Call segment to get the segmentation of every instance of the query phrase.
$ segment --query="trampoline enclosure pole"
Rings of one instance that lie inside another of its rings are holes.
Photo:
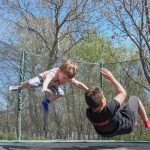
[[[17,121],[17,139],[20,140],[21,140],[21,135],[22,137],[21,132],[21,128],[22,124],[21,121],[22,107],[22,90],[20,91],[18,91],[18,106]],[[24,77],[25,63],[25,52],[26,51],[22,50],[21,64],[20,68],[19,81],[20,83],[24,81]]]

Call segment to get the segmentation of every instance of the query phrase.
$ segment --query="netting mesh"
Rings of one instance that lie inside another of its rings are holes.
[[[50,104],[50,111],[44,119],[44,114],[41,102],[45,95],[41,92],[41,88],[32,89],[23,91],[23,95],[22,126],[22,139],[88,139],[98,139],[100,138],[96,133],[91,124],[88,120],[86,116],[86,104],[84,98],[84,91],[76,88],[68,84],[66,84],[63,88],[65,92],[65,96],[61,98]],[[2,137],[7,139],[11,138],[15,138],[17,126],[18,101],[17,96],[17,92],[9,92],[7,88],[11,85],[17,85],[19,82],[19,72],[21,57],[21,52],[11,48],[11,52],[9,47],[4,47],[1,42],[1,49],[5,49],[2,54],[0,58],[1,64],[0,71],[0,75],[1,89],[3,89],[0,94],[2,106],[0,116],[1,120],[0,121],[1,125],[0,132]],[[149,117],[150,115],[150,111],[148,110],[150,103],[150,97],[148,88],[149,86],[144,76],[141,64],[139,60],[135,61],[123,62],[119,63],[107,64],[103,63],[103,67],[110,69],[116,78],[123,86],[127,92],[127,100],[130,95],[137,95],[144,104]],[[105,96],[108,101],[113,99],[117,95],[114,89],[110,83],[103,79],[102,81],[99,71],[100,67],[100,63],[91,63],[76,61],[79,67],[79,71],[75,78],[89,86],[102,85],[105,95]],[[47,70],[48,59],[47,57],[37,56],[31,55],[26,53],[25,62],[25,81],[36,76],[43,71]],[[150,131],[143,126],[143,122],[141,122],[139,117],[138,125],[135,129],[131,134],[112,138],[117,139],[135,140],[146,139]],[[59,67],[63,61],[59,60],[51,67]],[[44,126],[44,120],[46,118],[46,126]]]

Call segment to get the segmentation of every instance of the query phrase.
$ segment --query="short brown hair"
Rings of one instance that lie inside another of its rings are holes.
[[[59,68],[63,73],[67,75],[67,77],[71,79],[72,78],[73,78],[78,70],[78,66],[75,64],[77,63],[75,63],[70,60],[66,60]]]
[[[89,88],[90,89],[86,91],[85,94],[85,99],[87,104],[90,108],[94,108],[93,109],[98,107],[99,105],[100,107],[100,100],[104,97],[103,92],[101,88],[97,86],[93,87]]]

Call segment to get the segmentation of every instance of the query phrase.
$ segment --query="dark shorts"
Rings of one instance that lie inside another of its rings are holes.
[[[136,96],[131,96],[131,98],[130,96],[127,104],[132,111],[133,111],[135,116],[135,120],[137,120],[138,114],[139,102],[139,98]]]
[[[116,135],[127,134],[132,132],[135,126],[136,121],[138,116],[139,98],[136,96],[131,96],[128,101],[127,104],[126,104],[120,109],[120,113],[121,113],[123,118],[119,118],[123,120],[123,124],[122,121],[120,125],[119,124],[119,128],[120,128],[116,134]]]
[[[52,91],[53,95],[58,96],[64,96],[64,92],[60,86],[53,85],[48,88]]]

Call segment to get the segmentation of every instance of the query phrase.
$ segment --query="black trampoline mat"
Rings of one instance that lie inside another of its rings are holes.
[[[143,150],[150,150],[150,141],[144,142],[108,142],[104,142],[100,141],[98,142],[0,142],[0,150]]]

